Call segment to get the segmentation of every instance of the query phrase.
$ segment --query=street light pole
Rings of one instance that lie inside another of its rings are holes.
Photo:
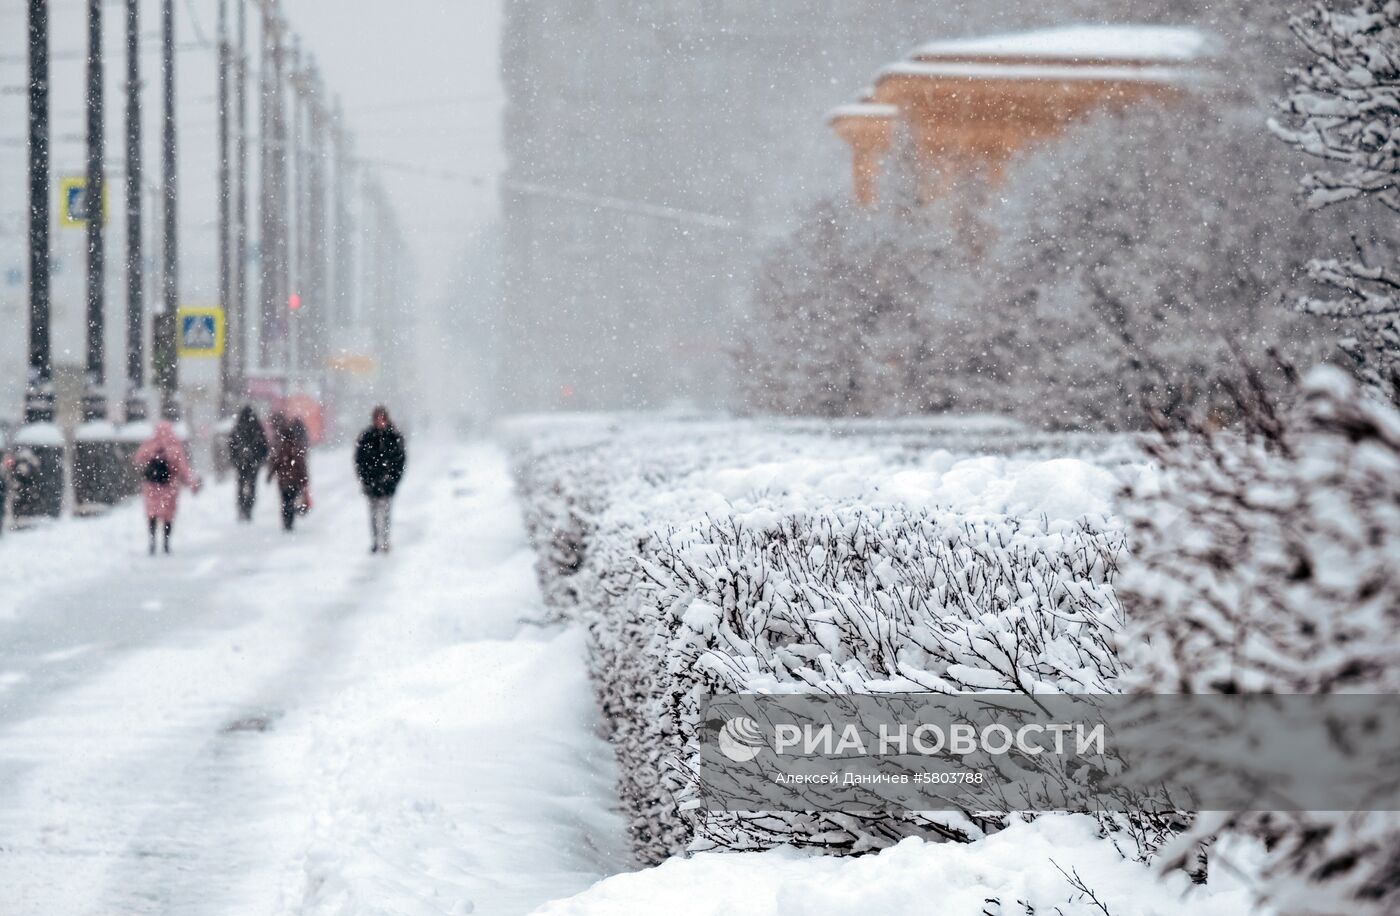
[[[272,105],[271,116],[272,217],[273,238],[271,248],[273,283],[273,322],[272,327],[280,344],[278,361],[285,367],[291,334],[289,317],[290,268],[288,127],[285,107],[286,59],[282,19],[275,15],[273,24],[271,73],[272,87],[270,99]],[[273,2],[274,12],[279,6]]]
[[[140,393],[144,383],[144,271],[142,235],[142,147],[139,10],[139,0],[126,0],[126,37],[127,69],[126,96],[126,175],[125,198],[126,224],[127,313],[126,330],[127,355],[126,370],[127,391],[125,413],[128,424],[144,421],[147,415],[146,404]]]
[[[47,0],[30,0],[28,5],[29,75],[29,175],[30,182],[29,269],[30,319],[28,376],[25,403],[25,424],[15,438],[16,453],[13,471],[16,484],[13,511],[16,519],[61,514],[64,484],[63,439],[55,423],[50,332],[50,268],[49,53]]]
[[[300,379],[301,369],[302,317],[299,309],[306,291],[304,285],[305,251],[303,226],[304,220],[305,166],[302,149],[304,104],[302,63],[299,39],[293,37],[288,83],[290,87],[286,164],[288,195],[286,239],[287,312],[288,328],[286,362],[288,393],[292,393]],[[291,308],[292,296],[299,305],[296,309]]]
[[[333,255],[334,313],[337,329],[349,329],[352,313],[352,296],[355,285],[352,281],[352,246],[354,242],[354,230],[351,219],[350,204],[353,165],[350,153],[350,142],[344,123],[343,108],[337,96],[333,115],[335,156],[332,212],[335,226],[332,237]]]
[[[260,359],[263,370],[271,370],[282,361],[287,337],[287,274],[286,190],[287,182],[286,157],[287,146],[286,127],[283,111],[283,64],[282,25],[275,0],[262,0],[264,34],[262,103],[262,125],[263,165],[261,185],[260,298]]]
[[[234,265],[226,342],[232,367],[231,382],[234,396],[240,400],[244,395],[247,364],[246,349],[248,218],[247,56],[247,0],[237,0],[237,31],[238,43],[235,92],[236,102],[236,162],[237,168],[234,243]]]
[[[217,9],[217,145],[218,265],[219,303],[225,314],[225,344],[220,356],[220,388],[219,409],[222,416],[229,416],[233,410],[233,365],[228,340],[238,319],[231,298],[232,267],[230,261],[231,247],[231,190],[229,80],[230,59],[231,55],[228,25],[228,0],[218,0]]]
[[[117,432],[115,487],[119,496],[131,496],[140,488],[140,479],[131,463],[135,452],[148,436],[148,406],[143,393],[145,375],[144,360],[144,322],[146,311],[143,250],[143,161],[140,61],[139,0],[126,0],[125,32],[126,44],[126,107],[125,140],[126,162],[125,203],[126,248],[126,393],[123,411],[125,423]]]
[[[309,286],[312,293],[312,310],[309,316],[308,364],[319,377],[324,368],[326,351],[325,338],[329,308],[328,283],[327,204],[326,176],[329,153],[327,146],[328,120],[323,101],[319,72],[313,63],[309,70],[308,87],[310,112],[309,195],[309,244],[310,254]]]
[[[30,323],[28,388],[26,398],[26,421],[32,423],[52,422],[54,415],[50,337],[50,240],[49,81],[48,0],[30,0],[28,10],[29,68],[29,167],[30,189],[29,263]]]
[[[161,395],[161,415],[167,419],[178,419],[180,410],[177,398],[178,372],[176,341],[176,325],[178,305],[178,278],[177,171],[175,109],[174,16],[173,0],[162,0],[162,73],[163,95],[162,151],[164,187],[162,297],[154,320],[153,336],[154,376]]]
[[[87,248],[86,375],[82,411],[83,421],[97,421],[106,419],[105,376],[105,327],[104,304],[105,264],[105,224],[104,113],[102,0],[88,0],[87,117],[86,205],[85,222]]]
[[[270,100],[271,86],[270,76],[272,15],[267,0],[260,0],[261,19],[258,78],[259,118],[259,190],[258,213],[259,227],[258,250],[258,335],[256,355],[256,366],[261,371],[266,371],[269,366],[269,351],[272,332],[270,300],[274,297],[271,287],[271,222],[271,154],[269,140],[271,133]]]
[[[105,117],[102,0],[87,0],[88,40],[86,103],[87,150],[84,218],[87,248],[86,296],[86,374],[80,413],[82,423],[74,436],[72,470],[74,506],[78,511],[109,506],[120,498],[122,487],[115,428],[107,422],[105,347],[105,234],[106,209],[105,170]]]

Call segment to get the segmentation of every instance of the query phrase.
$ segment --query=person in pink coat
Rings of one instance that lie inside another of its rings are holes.
[[[156,423],[153,435],[140,446],[134,455],[133,462],[143,479],[143,501],[148,522],[150,554],[155,555],[157,548],[157,527],[162,529],[164,553],[170,553],[170,543],[174,519],[177,511],[180,488],[187,485],[196,494],[202,485],[191,469],[185,448],[175,434],[173,426],[168,420]]]

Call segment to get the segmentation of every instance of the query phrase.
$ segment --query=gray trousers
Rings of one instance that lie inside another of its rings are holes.
[[[391,497],[369,497],[371,532],[374,546],[378,549],[388,549],[390,536],[390,517]]]

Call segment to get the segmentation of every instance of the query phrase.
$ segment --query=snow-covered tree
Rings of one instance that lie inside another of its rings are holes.
[[[1257,106],[1214,93],[1087,122],[1050,149],[1032,155],[1012,172],[996,222],[997,241],[988,263],[998,285],[990,309],[1009,310],[1037,328],[1039,345],[1037,384],[1058,413],[1049,419],[1063,426],[1142,427],[1150,412],[1177,424],[1195,412],[1228,407],[1222,385],[1235,362],[1234,349],[1257,353],[1275,347],[1300,358],[1310,355],[1303,321],[1278,305],[1281,296],[1307,279],[1298,253],[1339,235],[1339,221],[1317,213],[1300,220],[1290,202],[1299,156],[1268,141]]]
[[[1366,200],[1400,213],[1400,4],[1391,0],[1367,0],[1346,10],[1333,10],[1331,4],[1317,3],[1291,21],[1293,30],[1313,58],[1308,65],[1291,71],[1295,84],[1283,104],[1284,113],[1270,124],[1281,139],[1328,164],[1303,180],[1310,207],[1321,208],[1344,202]],[[1309,274],[1329,288],[1331,295],[1301,295],[1300,306],[1306,312],[1345,320],[1353,333],[1342,343],[1365,379],[1390,398],[1400,400],[1400,272],[1394,248],[1358,232],[1350,253],[1312,261]]]
[[[1009,388],[1006,359],[997,350],[1015,345],[989,333],[966,281],[976,269],[966,236],[977,229],[955,215],[967,209],[961,201],[922,206],[915,191],[891,180],[882,204],[869,210],[848,202],[826,202],[812,211],[795,233],[772,251],[760,269],[751,302],[749,335],[740,355],[746,407],[759,411],[836,416],[882,415],[989,409],[997,392]]]
[[[761,274],[751,316],[753,331],[746,365],[751,409],[829,414],[991,410],[1022,415],[1032,422],[1070,428],[1142,428],[1153,413],[1177,423],[1201,408],[1229,406],[1222,385],[1237,351],[1281,350],[1301,362],[1321,353],[1307,320],[1278,305],[1287,291],[1309,281],[1299,253],[1345,237],[1346,226],[1337,213],[1310,213],[1300,220],[1291,200],[1301,155],[1267,140],[1263,114],[1251,98],[1216,95],[1094,120],[1013,165],[1008,184],[989,193],[975,181],[956,198],[921,206],[897,167],[882,185],[882,203],[872,211],[836,204],[824,206],[772,254]]]

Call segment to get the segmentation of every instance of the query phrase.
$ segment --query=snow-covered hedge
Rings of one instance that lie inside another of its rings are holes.
[[[1249,440],[1209,435],[1160,450],[1166,485],[1139,492],[1129,503],[1135,550],[1120,585],[1133,624],[1123,640],[1131,671],[1124,686],[1145,692],[1200,693],[1395,693],[1400,690],[1400,412],[1364,393],[1337,369],[1318,369],[1308,378],[1299,403],[1287,409],[1262,398],[1252,405],[1254,436]],[[1245,833],[1265,838],[1269,852],[1258,886],[1265,900],[1280,913],[1400,913],[1400,814],[1376,813],[1239,814],[1204,816],[1178,846],[1176,856],[1192,856],[1195,843],[1214,834]],[[1394,772],[1377,772],[1377,781],[1393,780]]]
[[[556,611],[580,620],[589,630],[595,682],[623,773],[621,789],[638,855],[654,861],[688,847],[766,848],[781,844],[849,851],[886,846],[909,834],[969,841],[1002,824],[1001,812],[910,813],[863,818],[834,815],[691,818],[680,813],[690,794],[686,763],[696,749],[697,706],[705,695],[720,691],[911,690],[1112,691],[1120,674],[1112,639],[1122,620],[1110,583],[1123,543],[1121,527],[1106,514],[1114,491],[1141,474],[1140,457],[1123,441],[1034,437],[1012,427],[985,425],[973,430],[914,424],[845,426],[837,432],[801,424],[666,422],[602,418],[557,428],[536,419],[511,429],[530,533],[539,551],[542,584]],[[1095,464],[1046,454],[1115,454]]]
[[[702,522],[657,539],[655,559],[643,561],[639,619],[621,622],[616,648],[625,653],[637,625],[663,633],[664,690],[659,694],[669,728],[647,737],[667,739],[667,746],[642,745],[653,767],[679,748],[683,763],[699,759],[699,713],[707,695],[752,692],[1113,692],[1119,669],[1111,638],[1122,622],[1108,579],[1122,544],[1122,536],[1102,519],[1074,523],[1022,522],[1013,518],[968,519],[956,513],[916,509],[839,506],[817,514],[790,515],[750,528],[732,518]],[[971,841],[1004,821],[998,812],[892,814],[870,822],[841,814],[723,815],[696,822],[699,844],[752,850],[782,844],[847,852],[881,846],[911,832]],[[671,792],[683,807],[694,795],[687,765],[672,770]],[[644,702],[630,713],[644,722],[652,704]]]

